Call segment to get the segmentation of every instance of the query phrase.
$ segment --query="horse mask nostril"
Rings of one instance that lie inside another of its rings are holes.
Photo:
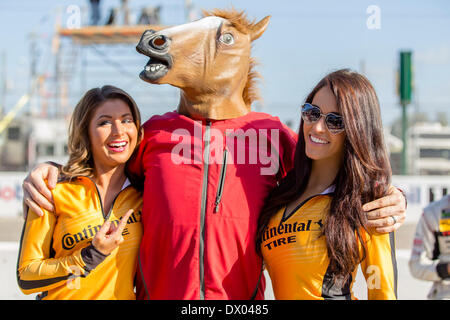
[[[167,47],[168,43],[167,38],[163,35],[159,35],[153,38],[149,41],[149,45],[155,49],[160,50],[162,50]]]

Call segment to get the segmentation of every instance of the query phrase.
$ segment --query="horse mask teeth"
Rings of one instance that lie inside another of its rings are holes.
[[[147,56],[150,58],[143,70],[139,75],[142,80],[149,82],[154,82],[163,77],[168,71],[172,65],[172,59],[170,55],[166,51],[164,46],[160,46],[162,50],[158,50],[158,48],[151,44],[154,39],[157,38],[161,41],[161,36],[158,36],[155,31],[151,30],[147,30],[142,36],[136,48],[139,53]],[[164,37],[164,41],[168,41],[168,39]]]
[[[170,68],[169,66],[169,62],[161,59],[161,60],[157,58],[151,57],[143,70],[140,75],[140,78],[145,81],[154,81],[162,77],[167,73]]]

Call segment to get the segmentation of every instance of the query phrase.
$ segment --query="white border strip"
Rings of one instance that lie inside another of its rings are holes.
[[[18,251],[19,249],[19,242],[11,241],[0,241],[0,251]]]
[[[408,259],[409,261],[411,254],[411,250],[407,249],[397,249],[396,252],[396,258],[399,259]]]

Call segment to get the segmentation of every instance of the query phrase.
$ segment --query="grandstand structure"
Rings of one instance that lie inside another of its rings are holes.
[[[53,35],[46,38],[34,31],[29,33],[31,63],[29,83],[29,89],[0,121],[0,171],[26,171],[37,163],[49,160],[65,161],[67,154],[67,127],[72,110],[81,97],[88,89],[108,84],[117,86],[131,94],[140,107],[143,119],[147,119],[152,115],[166,112],[175,109],[179,91],[172,87],[151,86],[139,79],[139,74],[147,62],[145,58],[136,52],[135,47],[144,31],[149,29],[158,30],[164,28],[161,15],[165,7],[148,5],[140,8],[130,8],[127,0],[122,2],[122,6],[110,8],[103,23],[98,18],[98,8],[92,6],[89,10],[78,8],[56,10]],[[187,0],[177,0],[178,4],[168,4],[170,13],[182,12],[171,24],[178,24],[192,18],[192,3]],[[68,23],[68,12],[78,16],[78,23]],[[38,46],[46,46],[44,55],[39,54]]]

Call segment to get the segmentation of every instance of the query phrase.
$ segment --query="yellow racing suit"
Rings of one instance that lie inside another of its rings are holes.
[[[286,207],[281,208],[276,215],[272,217],[263,235],[261,248],[266,267],[271,278],[274,292],[276,299],[289,300],[356,299],[352,291],[357,269],[353,272],[345,282],[338,279],[335,283],[330,267],[325,237],[321,233],[332,198],[333,186],[322,193],[309,198],[302,203],[290,214],[286,215]],[[364,230],[360,230],[365,243],[366,258],[361,262],[361,268],[367,282],[368,300],[396,299],[397,274],[395,254],[394,234],[369,234]],[[360,244],[360,255],[362,258],[362,248]]]
[[[44,216],[40,217],[32,211],[28,211],[21,238],[17,271],[17,278],[20,289],[26,294],[43,292],[37,297],[43,299],[135,299],[134,284],[138,253],[142,232],[141,219],[142,195],[127,181],[114,200],[109,212],[104,212],[102,202],[96,185],[89,177],[78,177],[68,181],[60,181],[52,191],[55,208],[55,212],[44,211]],[[103,255],[92,246],[91,242],[95,234],[107,219],[116,225],[129,209],[134,210],[123,232],[124,242],[108,255]]]

